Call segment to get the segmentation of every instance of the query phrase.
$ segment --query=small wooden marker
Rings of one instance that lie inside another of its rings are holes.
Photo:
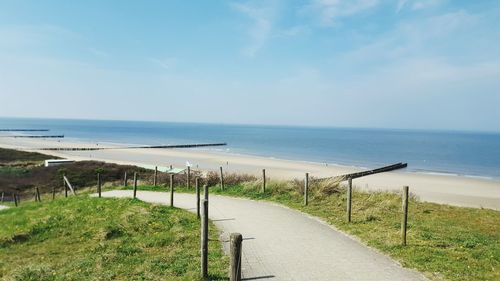
[[[208,221],[208,200],[203,199],[202,204],[203,207],[202,209],[201,230],[201,272],[202,278],[206,279],[208,276]]]
[[[155,166],[154,176],[154,180],[153,184],[156,188],[157,185],[157,182],[158,168],[159,167]]]
[[[56,193],[56,189],[54,185],[52,188],[52,200],[55,200]]]
[[[408,209],[409,186],[404,186],[403,188],[402,201],[402,209],[403,213],[401,227],[402,245],[406,247],[407,242],[406,235],[407,229]]]
[[[199,220],[200,216],[200,183],[200,179],[201,178],[197,177],[195,179],[196,198],[197,213],[197,217]]]
[[[36,199],[35,201],[41,202],[41,198],[39,188],[37,187],[35,187],[35,195]]]
[[[349,178],[348,180],[347,197],[347,222],[351,222],[352,203],[352,178]]]
[[[15,204],[16,207],[18,207],[18,203],[17,196],[14,192],[13,194],[12,197],[13,195],[13,200]]]
[[[223,169],[221,165],[220,168],[220,187],[223,192],[224,189],[224,182]]]
[[[134,185],[133,198],[136,199],[137,195],[137,172],[134,172]]]
[[[309,173],[305,173],[304,190],[304,205],[307,206],[308,204],[308,197],[309,181]]]
[[[4,195],[5,195],[3,191],[1,194],[1,201],[0,202],[4,202]]]
[[[124,186],[127,187],[128,185],[128,178],[126,170],[124,173]]]
[[[186,186],[188,190],[190,187],[190,183],[191,171],[190,166],[187,166],[187,173]]]
[[[170,174],[170,206],[173,207],[174,205],[174,174]]]
[[[97,187],[98,197],[101,198],[101,177],[100,173],[97,173]]]
[[[262,193],[265,193],[266,187],[266,173],[265,169],[262,169],[262,175],[263,179],[262,184]]]
[[[230,281],[241,281],[241,265],[242,245],[242,235],[239,233],[231,233],[230,238]]]

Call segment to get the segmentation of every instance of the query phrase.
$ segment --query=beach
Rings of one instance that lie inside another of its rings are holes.
[[[266,176],[272,179],[302,179],[307,171],[311,177],[327,177],[362,171],[362,168],[321,163],[288,160],[272,158],[229,153],[207,149],[121,149],[119,144],[107,144],[67,139],[32,139],[10,138],[0,138],[0,147],[30,151],[34,151],[75,160],[94,160],[121,164],[171,166],[180,168],[185,167],[188,162],[193,169],[205,171],[218,171],[221,166],[225,172],[234,173],[246,173],[261,176],[262,169],[266,169]],[[373,175],[353,180],[354,188],[373,191],[400,191],[404,185],[409,185],[411,193],[417,196],[420,200],[466,207],[500,209],[500,181],[492,179],[460,176],[418,173],[401,170]],[[111,147],[116,149],[88,151],[57,151],[37,150],[48,147]]]

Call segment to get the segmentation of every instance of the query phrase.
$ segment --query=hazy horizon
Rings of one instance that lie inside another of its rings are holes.
[[[407,129],[457,131],[500,132],[500,92],[500,31],[497,27],[500,22],[500,1],[400,0],[221,1],[199,2],[152,2],[90,1],[69,3],[65,1],[0,1],[0,88],[1,114],[7,117],[111,120],[133,120],[171,122],[355,128]]]

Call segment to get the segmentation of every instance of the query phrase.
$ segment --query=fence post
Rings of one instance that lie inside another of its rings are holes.
[[[241,265],[242,245],[242,235],[239,233],[231,233],[230,238],[230,281],[241,281]]]
[[[308,197],[309,181],[309,173],[305,173],[304,190],[304,205],[307,206],[308,204]]]
[[[224,182],[223,169],[221,165],[220,168],[220,187],[223,192],[224,189]]]
[[[207,184],[204,184],[203,189],[204,187],[204,199],[207,200],[209,199],[209,189]]]
[[[208,276],[208,200],[204,199],[202,202],[203,208],[201,224],[201,272],[202,278],[206,279]]]
[[[55,200],[56,193],[56,189],[54,185],[52,188],[52,200]]]
[[[186,186],[188,190],[190,187],[190,183],[191,171],[190,166],[187,166],[187,181]]]
[[[262,193],[265,193],[266,185],[266,173],[265,169],[262,169],[262,175],[263,179],[262,186]]]
[[[137,193],[137,172],[134,172],[134,185],[133,198],[136,199]]]
[[[170,206],[173,207],[174,205],[174,174],[170,174]]]
[[[101,198],[101,177],[100,173],[97,173],[97,190],[99,198]]]
[[[347,197],[347,222],[351,222],[352,203],[352,178],[349,178],[348,180]]]
[[[200,182],[200,178],[198,177],[195,178],[196,197],[197,215],[198,220],[200,217],[200,188],[199,184]]]
[[[39,188],[37,187],[35,187],[35,193],[36,199],[35,201],[41,202],[41,198]]]
[[[63,183],[65,195],[66,199],[68,196],[68,189],[65,179],[64,180],[65,174],[63,174]]]
[[[0,202],[4,202],[4,192],[2,192],[1,195],[1,201]]]
[[[128,178],[126,170],[124,173],[124,186],[127,187],[128,185]]]
[[[16,208],[18,205],[17,196],[14,192],[12,196],[13,197],[13,201],[14,201]]]
[[[407,229],[408,209],[408,205],[409,187],[404,185],[403,190],[402,204],[403,214],[401,226],[402,245],[406,247],[407,242],[406,235]]]
[[[154,180],[153,184],[156,188],[157,184],[157,180],[158,168],[159,167],[155,166],[154,176]]]

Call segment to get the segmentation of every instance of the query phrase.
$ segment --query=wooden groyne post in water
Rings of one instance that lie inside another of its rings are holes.
[[[137,172],[134,172],[134,187],[133,194],[133,198],[136,199],[137,195]]]
[[[402,245],[406,247],[407,242],[407,238],[406,236],[407,230],[408,210],[408,204],[409,198],[408,200],[409,194],[409,187],[404,185],[403,189],[402,200],[402,208],[403,214],[402,218],[401,229]]]
[[[206,279],[208,276],[208,231],[209,233],[208,226],[208,200],[204,199],[202,202],[202,206],[203,206],[202,210],[201,229],[201,272],[202,278]]]
[[[348,179],[347,196],[347,222],[351,222],[352,203],[352,178],[350,178]]]
[[[242,246],[242,235],[239,233],[231,233],[230,238],[230,281],[241,281],[241,266]]]

